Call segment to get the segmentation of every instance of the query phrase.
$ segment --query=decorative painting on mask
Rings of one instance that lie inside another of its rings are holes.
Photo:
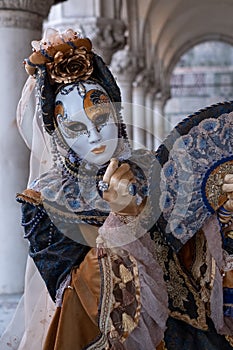
[[[82,160],[99,165],[105,164],[107,162],[111,159],[116,149],[118,142],[118,127],[116,121],[114,108],[107,94],[102,89],[96,89],[97,85],[96,83],[95,89],[89,89],[82,97],[77,89],[70,89],[66,94],[58,93],[56,98],[55,115],[59,130],[65,142]],[[89,87],[86,83],[85,86]]]

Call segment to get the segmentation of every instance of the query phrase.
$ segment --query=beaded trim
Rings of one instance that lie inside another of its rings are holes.
[[[45,215],[46,214],[44,209],[40,209],[36,215],[29,221],[26,223],[22,221],[21,224],[24,227],[32,226],[30,230],[26,233],[24,234],[24,238],[29,238],[34,232],[37,227],[41,221],[42,219]]]
[[[88,224],[96,224],[97,221],[99,223],[97,224],[102,224],[106,219],[108,217],[108,213],[105,213],[107,214],[102,216],[82,215],[78,214],[80,213],[65,212],[46,203],[45,207],[48,213],[52,215],[53,219],[61,219],[66,223],[82,223],[84,222]]]
[[[99,339],[92,344],[85,349],[87,350],[98,350],[104,348],[108,349],[108,340],[107,335],[110,331],[111,327],[110,318],[110,313],[112,309],[112,298],[113,288],[112,275],[111,260],[109,254],[108,254],[99,261],[100,266],[103,271],[103,278],[101,286],[101,293],[102,297],[99,318],[99,328],[101,332]]]

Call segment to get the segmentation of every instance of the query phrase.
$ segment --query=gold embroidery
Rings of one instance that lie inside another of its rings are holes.
[[[136,293],[135,295],[137,303],[137,306],[134,318],[136,326],[137,324],[138,326],[141,310],[140,292],[140,286],[139,273],[136,259],[132,256],[130,255],[129,257],[133,264],[133,268],[134,282]]]
[[[214,210],[217,210],[226,200],[227,199],[226,194],[223,193],[222,188],[223,180],[226,174],[230,174],[233,173],[233,161],[231,160],[230,160],[216,167],[210,174],[207,180],[205,188],[206,196],[210,204]]]
[[[122,328],[119,330],[117,325],[110,317],[111,327],[111,331],[116,331],[118,335],[118,341],[123,342],[129,335],[138,325],[141,311],[140,292],[139,272],[138,271],[137,262],[134,257],[129,254],[125,255],[125,252],[121,251],[124,255],[120,255],[124,261],[118,265],[119,257],[116,251],[111,251],[110,254],[111,256],[112,266],[116,266],[112,270],[113,292],[112,303],[113,301],[112,311],[118,312],[122,322],[121,323]],[[114,295],[114,290],[118,290],[119,287],[122,292],[122,299],[116,302]],[[126,284],[131,283],[134,287],[134,293],[128,292]],[[130,309],[129,313],[126,307],[130,304]],[[123,256],[125,256],[127,260],[125,260]],[[124,266],[124,264],[128,259],[128,261]],[[116,268],[117,265],[120,271]],[[118,277],[120,274],[120,278]],[[132,304],[136,302],[136,304]],[[117,274],[118,276],[114,275]]]
[[[202,231],[199,231],[196,235],[196,240],[195,259],[193,263],[191,271],[195,281],[197,281],[197,284],[201,286],[200,292],[202,301],[207,302],[210,300],[210,295],[211,287],[210,289],[211,279],[211,275],[213,271],[212,269],[213,259],[212,259],[209,251],[206,246],[206,241],[204,235]],[[201,271],[201,267],[205,265],[205,272]]]
[[[123,313],[122,316],[122,324],[125,331],[125,332],[130,333],[134,330],[136,325],[134,321],[131,316],[125,313]]]
[[[226,339],[233,348],[233,337],[231,336],[225,336]]]
[[[206,323],[206,311],[205,304],[202,299],[201,293],[198,293],[193,287],[187,275],[183,270],[180,265],[179,261],[176,255],[174,253],[174,258],[176,265],[176,267],[180,275],[184,277],[185,283],[187,287],[194,297],[197,306],[197,310],[198,314],[197,319],[191,319],[188,314],[184,315],[177,312],[171,313],[172,316],[179,319],[184,321],[189,324],[195,327],[200,329],[207,330],[208,328],[207,324]]]
[[[113,301],[112,296],[113,289],[112,280],[112,275],[111,260],[108,254],[99,261],[101,265],[103,270],[102,297],[101,307],[100,308],[99,327],[101,334],[100,338],[94,343],[87,347],[87,350],[93,350],[101,348],[108,349],[108,345],[107,334],[111,331],[110,313],[112,309],[112,305]]]
[[[233,239],[233,231],[232,230],[228,232],[227,233],[227,237],[229,237],[229,238]]]
[[[184,311],[185,311],[184,302],[184,301],[188,301],[188,293],[187,288],[183,287],[182,282],[183,280],[177,272],[177,267],[174,261],[170,261],[169,264],[169,269],[171,272],[172,278],[167,288],[168,288],[168,292],[171,297],[174,307],[177,307]]]
[[[211,272],[210,285],[210,289],[214,288],[213,287],[216,273],[216,263],[213,257],[212,259],[211,268],[212,266]]]
[[[120,270],[120,276],[121,278],[123,283],[125,284],[131,281],[132,281],[133,277],[131,272],[122,264],[121,263],[119,268]]]
[[[181,311],[184,311],[184,313],[177,311],[172,311],[171,314],[172,317],[182,320],[191,325],[195,327],[200,329],[207,330],[208,328],[206,321],[206,304],[202,300],[202,296],[200,292],[195,289],[191,282],[190,278],[187,274],[182,268],[179,261],[177,255],[173,252],[173,258],[169,256],[169,248],[165,245],[158,232],[154,239],[156,245],[155,250],[155,254],[157,257],[159,263],[163,270],[167,286],[170,301],[173,302],[174,307],[179,307]],[[196,318],[191,318],[188,314],[188,312],[185,313],[186,309],[184,302],[187,301],[188,291],[193,295],[197,309],[197,314],[198,314]],[[210,279],[211,269],[206,276],[205,275],[206,280]],[[201,267],[199,264],[199,268]]]

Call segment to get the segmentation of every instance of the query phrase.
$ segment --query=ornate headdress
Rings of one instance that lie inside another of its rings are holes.
[[[33,53],[28,58],[24,60],[25,68],[28,74],[35,77],[37,86],[43,120],[46,131],[51,135],[56,127],[53,115],[54,111],[55,95],[58,88],[65,84],[81,81],[92,80],[100,84],[107,92],[111,100],[115,105],[118,121],[122,124],[120,136],[126,137],[125,127],[123,125],[120,114],[121,106],[121,97],[120,90],[112,74],[100,56],[92,51],[92,42],[87,38],[81,38],[78,33],[70,29],[62,33],[54,29],[49,28],[46,31],[42,40],[32,42]]]

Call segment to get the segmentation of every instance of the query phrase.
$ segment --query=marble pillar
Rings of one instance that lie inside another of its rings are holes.
[[[112,72],[116,78],[118,84],[121,91],[122,103],[123,110],[122,113],[124,121],[126,125],[129,139],[132,145],[133,139],[133,82],[135,79],[136,74],[138,70],[138,65],[137,56],[131,52],[127,44],[124,49],[118,51],[113,55],[110,68]]]
[[[147,91],[146,96],[146,116],[145,120],[146,138],[146,146],[148,150],[153,150],[153,141],[154,137],[153,132],[154,132],[153,119],[153,101],[154,93],[152,85]]]
[[[134,149],[141,148],[146,148],[146,139],[145,120],[146,116],[145,101],[145,88],[143,84],[144,78],[144,77],[143,73],[138,75],[133,84],[133,118],[132,116],[133,122],[133,145]]]
[[[27,185],[27,181],[29,172],[29,151],[19,133],[16,122],[16,109],[21,93],[22,88],[27,77],[23,64],[23,59],[31,53],[30,41],[41,37],[42,23],[48,12],[53,2],[52,0],[34,1],[21,0],[17,1],[11,0],[4,0],[0,2],[0,38],[1,46],[0,85],[1,107],[0,150],[0,187],[1,191],[0,212],[0,294],[7,293],[22,293],[24,285],[24,275],[27,252],[27,245],[23,238],[23,232],[21,228],[21,209],[19,204],[15,200],[16,193],[24,190]]]
[[[153,125],[154,135],[154,149],[156,150],[163,140],[164,140],[165,136],[165,124],[164,107],[166,102],[166,98],[163,96],[161,92],[158,92],[154,98],[153,111],[154,127]]]

